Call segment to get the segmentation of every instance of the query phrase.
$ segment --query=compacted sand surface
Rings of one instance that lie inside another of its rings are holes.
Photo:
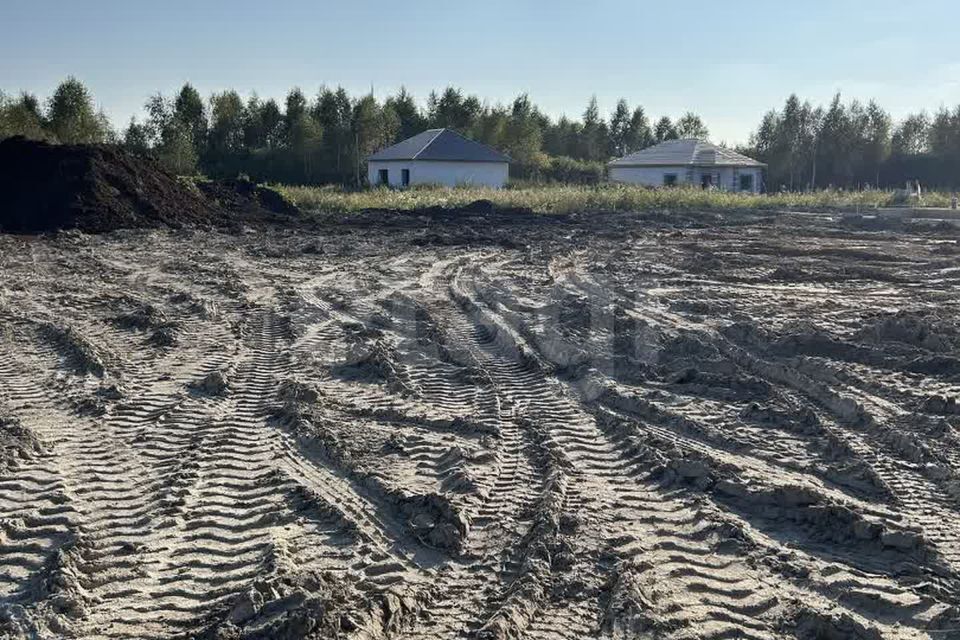
[[[264,228],[231,234],[203,231],[119,231],[104,235],[0,236],[0,638],[781,638],[960,638],[960,404],[959,245],[952,227],[870,231],[817,216],[612,215],[555,217],[435,212],[429,215],[364,214],[322,218],[313,228]]]

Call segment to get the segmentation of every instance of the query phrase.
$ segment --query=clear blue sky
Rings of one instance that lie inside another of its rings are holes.
[[[791,92],[825,103],[839,89],[847,98],[876,99],[895,115],[960,103],[960,4],[955,0],[829,0],[719,2],[614,0],[533,2],[524,0],[351,2],[236,0],[230,1],[0,0],[0,90],[11,93],[24,89],[45,97],[69,73],[84,81],[113,121],[120,126],[140,110],[145,98],[158,90],[168,95],[188,80],[204,94],[225,88],[281,99],[294,84],[312,96],[321,84],[342,85],[355,94],[373,89],[382,98],[404,84],[423,102],[430,89],[453,84],[496,103],[525,92],[550,115],[579,116],[591,94],[596,94],[602,110],[609,113],[620,96],[645,107],[651,117],[695,111],[704,117],[716,141],[744,142],[765,111],[780,105]]]

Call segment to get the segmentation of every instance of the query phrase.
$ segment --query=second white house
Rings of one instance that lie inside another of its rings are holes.
[[[693,185],[705,188],[715,187],[727,191],[759,193],[762,189],[762,180],[764,164],[743,155],[701,140],[693,139],[680,139],[667,141],[615,160],[608,164],[610,181],[653,186]]]
[[[469,185],[499,188],[504,186],[508,180],[509,157],[493,148],[465,137],[453,130],[444,128],[428,130],[375,153],[368,157],[368,179],[370,185],[400,187],[417,184],[436,184],[446,186]]]

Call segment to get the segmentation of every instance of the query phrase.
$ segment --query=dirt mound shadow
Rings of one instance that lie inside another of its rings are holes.
[[[299,215],[299,209],[280,193],[270,188],[258,185],[243,178],[214,181],[199,182],[197,186],[203,195],[212,202],[232,213],[254,218],[282,216],[286,217]]]
[[[10,232],[31,233],[75,228],[87,232],[103,232],[120,228],[206,226],[226,224],[230,222],[226,212],[206,200],[198,191],[167,172],[154,160],[137,156],[119,148],[105,145],[56,145],[14,137],[0,142],[0,229]]]

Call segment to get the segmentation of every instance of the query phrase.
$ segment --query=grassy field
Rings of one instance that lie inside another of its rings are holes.
[[[821,210],[825,209],[866,210],[897,204],[894,192],[880,191],[849,192],[824,190],[810,193],[783,193],[760,195],[704,191],[699,189],[651,189],[635,186],[606,184],[601,186],[535,185],[514,186],[506,189],[418,187],[405,190],[375,189],[352,191],[336,187],[319,187],[274,185],[278,190],[303,209],[336,212],[350,212],[368,209],[388,209],[405,210],[433,206],[458,207],[480,199],[489,200],[501,207],[522,207],[545,213],[562,213],[580,211],[705,210]],[[950,198],[948,194],[930,193],[924,196],[923,207],[948,207]]]

